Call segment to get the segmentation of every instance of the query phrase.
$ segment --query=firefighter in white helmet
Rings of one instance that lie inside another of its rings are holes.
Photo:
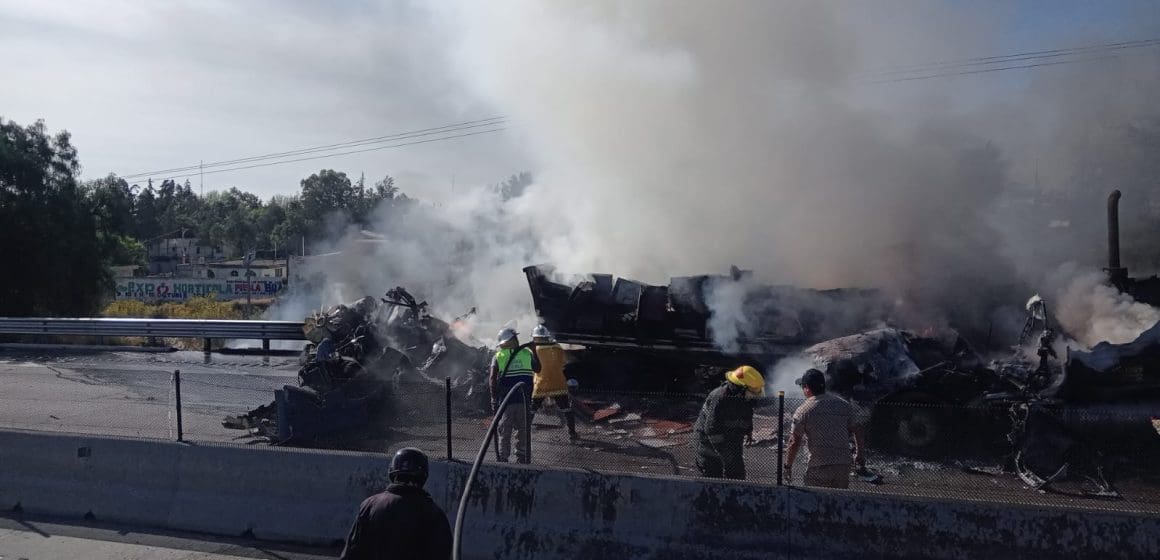
[[[533,402],[532,411],[537,412],[544,404],[546,400],[551,400],[560,414],[563,423],[567,426],[570,440],[574,442],[578,440],[568,387],[565,378],[565,352],[554,340],[549,330],[543,325],[539,325],[532,330],[534,349],[542,367],[534,376]]]
[[[517,433],[518,440],[516,452],[517,461],[521,463],[530,463],[530,457],[526,454],[531,435],[526,429],[524,399],[529,398],[534,382],[534,374],[542,368],[535,352],[527,346],[521,346],[517,337],[518,333],[512,328],[504,328],[497,335],[498,348],[489,367],[489,383],[491,390],[493,410],[517,383],[523,382],[525,389],[515,394],[499,419],[498,433],[499,437],[499,462],[507,462],[511,454],[513,432]]]

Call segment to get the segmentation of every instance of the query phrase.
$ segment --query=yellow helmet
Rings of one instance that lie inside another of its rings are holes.
[[[731,383],[745,387],[749,392],[758,396],[764,396],[764,390],[765,382],[760,372],[752,366],[743,365],[725,374],[727,380]]]

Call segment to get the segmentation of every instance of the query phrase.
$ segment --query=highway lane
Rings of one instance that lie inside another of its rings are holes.
[[[207,358],[201,352],[148,353],[134,352],[93,352],[77,350],[47,349],[42,351],[0,350],[0,427],[159,438],[171,438],[175,436],[173,370],[181,370],[184,431],[205,440],[229,441],[240,433],[222,428],[220,422],[223,415],[240,413],[273,400],[273,390],[297,381],[297,358],[280,357],[212,355]]]
[[[79,521],[30,516],[0,516],[0,560],[55,560],[69,558],[93,560],[318,560],[337,557],[340,548],[316,548],[235,538]]]

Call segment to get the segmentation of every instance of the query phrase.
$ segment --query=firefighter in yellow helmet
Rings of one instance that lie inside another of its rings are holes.
[[[746,438],[751,435],[753,423],[753,405],[750,399],[763,397],[765,383],[761,374],[753,367],[745,365],[725,373],[725,382],[719,387],[710,392],[705,401],[694,426],[694,443],[697,454],[696,463],[703,477],[745,480],[746,474],[743,453]]]

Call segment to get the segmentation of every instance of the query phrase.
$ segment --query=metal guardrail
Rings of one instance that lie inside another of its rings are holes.
[[[219,339],[286,340],[305,340],[302,323],[293,321],[217,320],[102,318],[14,318],[0,317],[0,334],[116,336],[130,336]]]

